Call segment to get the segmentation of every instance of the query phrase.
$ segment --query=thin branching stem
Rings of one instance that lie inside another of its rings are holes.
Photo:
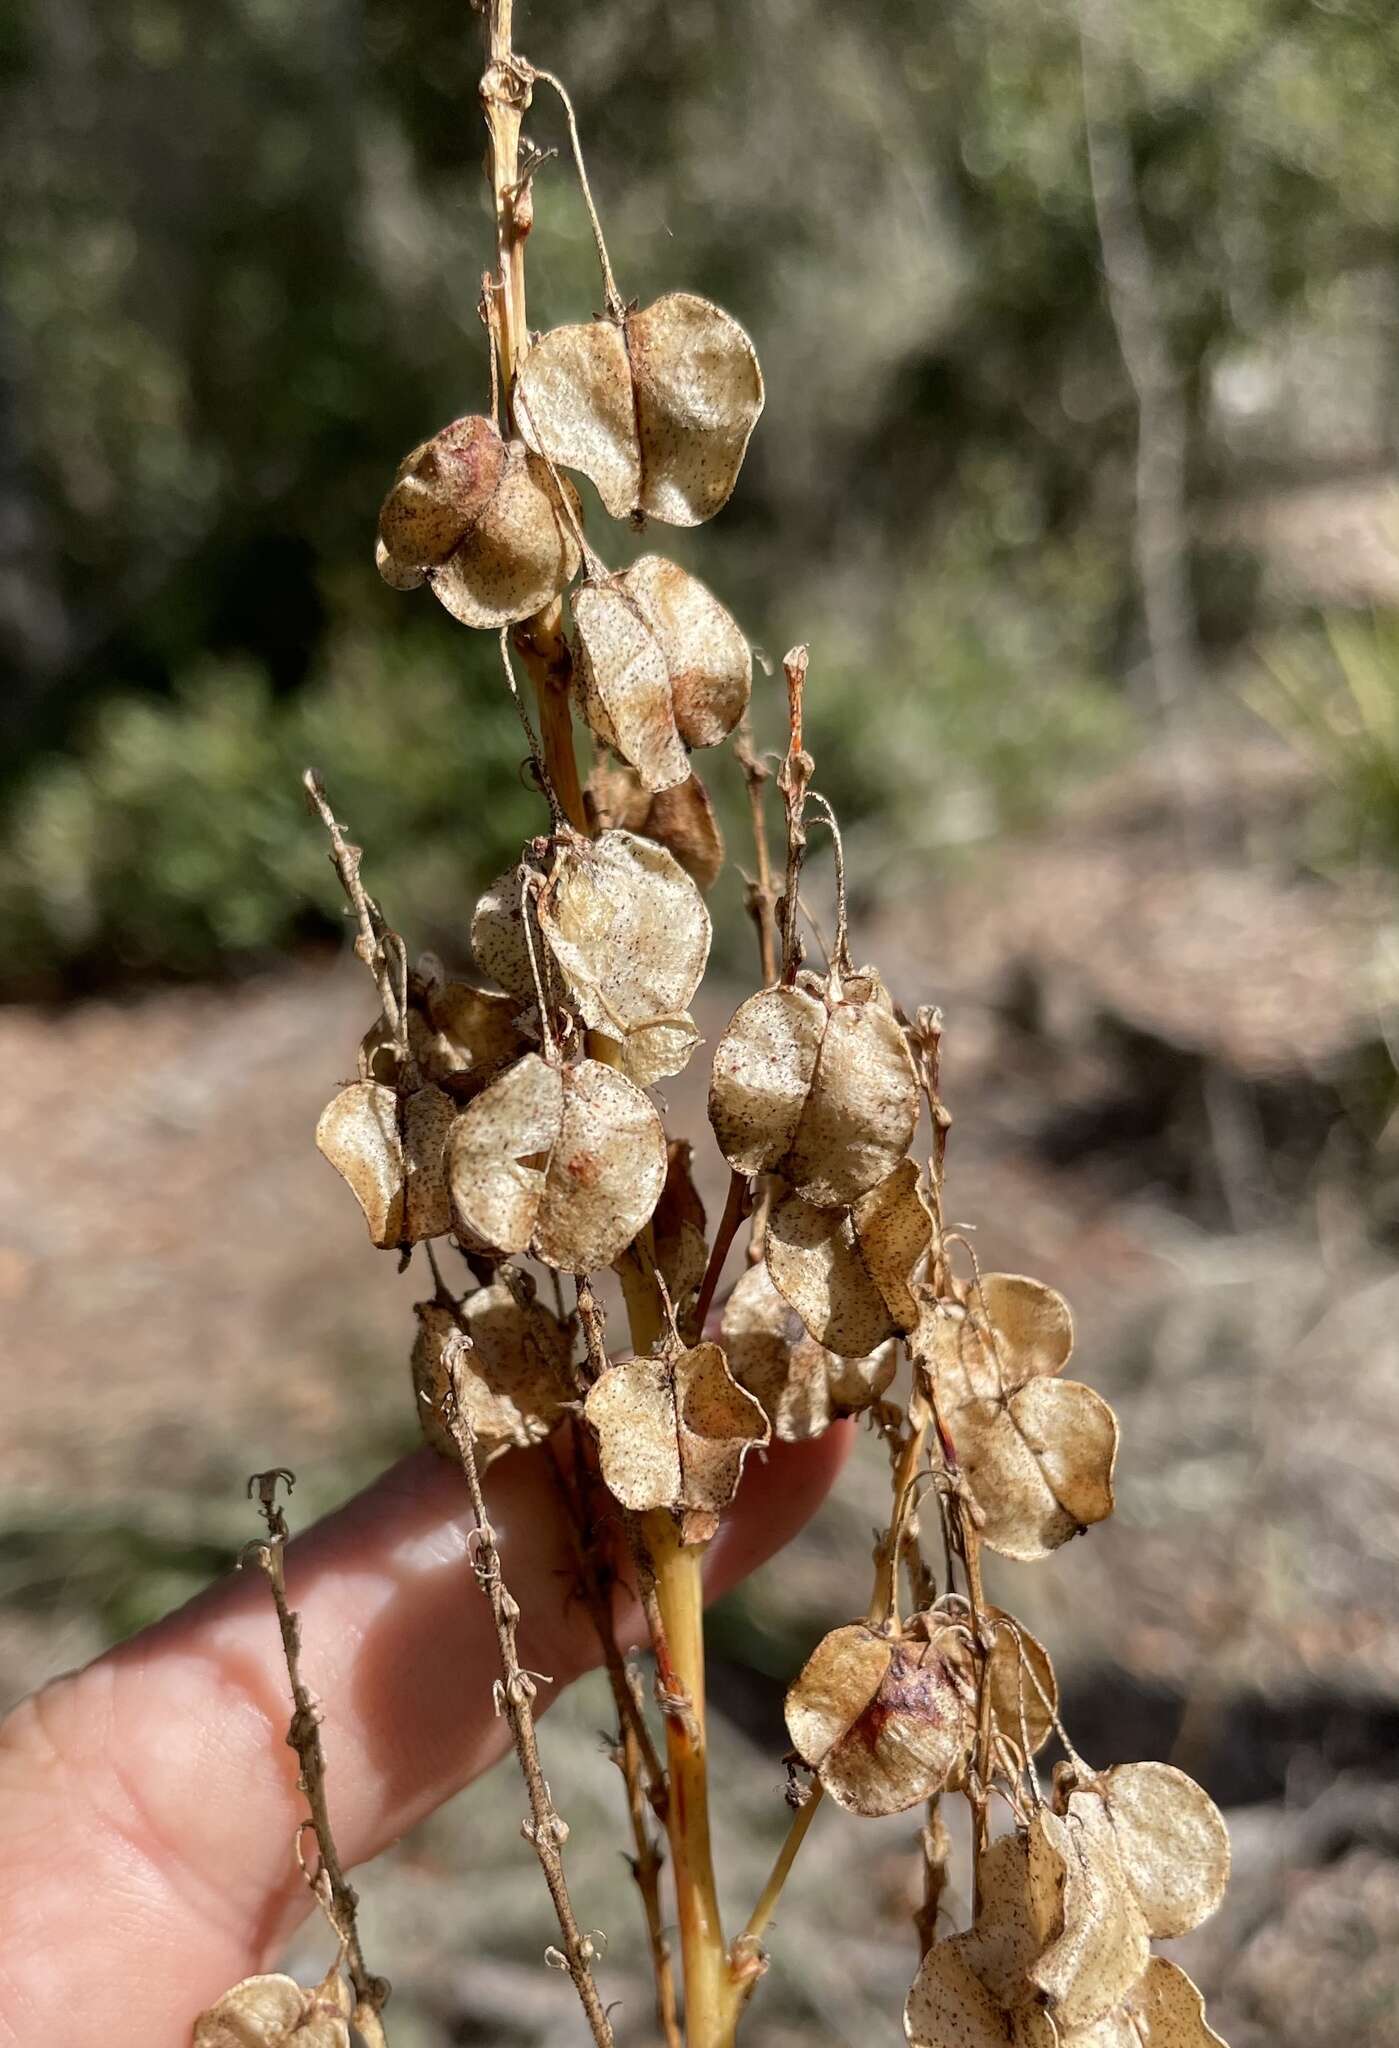
[[[560,1931],[562,1962],[573,1982],[597,2048],[613,2048],[613,2034],[592,1973],[594,1943],[578,1927],[565,1878],[562,1851],[569,1829],[556,1810],[539,1758],[532,1707],[537,1690],[537,1676],[520,1668],[516,1635],[521,1610],[503,1580],[500,1556],[483,1494],[472,1433],[460,1394],[466,1343],[453,1336],[444,1351],[450,1390],[443,1409],[468,1484],[477,1535],[473,1564],[479,1585],[489,1600],[497,1636],[502,1674],[494,1689],[496,1708],[507,1720],[529,1800],[530,1814],[521,1829],[534,1848],[552,1899]]]
[[[301,1678],[301,1616],[289,1605],[284,1572],[284,1548],[290,1532],[276,1493],[280,1483],[290,1491],[295,1477],[282,1467],[251,1476],[248,1491],[256,1494],[269,1535],[251,1548],[269,1585],[277,1615],[293,1705],[286,1741],[299,1758],[299,1786],[307,1801],[310,1816],[302,1826],[315,1836],[319,1868],[306,1876],[340,1942],[356,1998],[354,2023],[368,2048],[388,2048],[381,2015],[390,1990],[387,1980],[371,1974],[365,1962],[357,1922],[358,1895],[345,1873],[332,1830],[326,1787],[326,1760],[320,1733],[321,1709]]]

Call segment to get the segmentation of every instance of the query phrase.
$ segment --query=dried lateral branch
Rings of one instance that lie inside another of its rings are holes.
[[[537,1690],[535,1676],[521,1669],[516,1638],[521,1610],[504,1582],[499,1551],[486,1507],[467,1410],[465,1341],[447,1345],[445,1363],[451,1390],[444,1413],[467,1481],[478,1538],[474,1564],[478,1583],[489,1600],[497,1634],[502,1674],[495,1687],[496,1709],[507,1719],[529,1798],[530,1814],[521,1831],[534,1848],[554,1905],[560,1931],[563,1958],[598,2048],[612,2048],[613,2033],[593,1977],[594,1943],[578,1927],[565,1879],[562,1850],[568,1836],[567,1826],[555,1807],[540,1762],[531,1706]]]
[[[320,1734],[321,1710],[301,1678],[301,1619],[288,1603],[283,1552],[290,1531],[277,1496],[279,1485],[291,1491],[295,1476],[281,1467],[252,1476],[247,1491],[256,1492],[268,1537],[249,1550],[267,1580],[277,1615],[293,1705],[286,1741],[299,1758],[298,1783],[310,1811],[301,1831],[310,1830],[316,1844],[318,1866],[306,1871],[307,1881],[337,1937],[341,1957],[316,1991],[305,1992],[286,1976],[255,1977],[235,1987],[196,2022],[196,2048],[282,2048],[348,2048],[347,2019],[351,2018],[368,2048],[387,2048],[381,2013],[390,1993],[387,1980],[373,1975],[365,1964],[357,1923],[358,1896],[344,1871],[332,1830],[326,1787],[326,1761]],[[342,1961],[354,1991],[350,1997],[339,1977]]]

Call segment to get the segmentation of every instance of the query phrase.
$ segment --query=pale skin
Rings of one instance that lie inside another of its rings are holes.
[[[291,1848],[304,1809],[285,1732],[290,1707],[275,1618],[263,1575],[253,1569],[222,1582],[159,1624],[20,1704],[0,1726],[0,2048],[187,2048],[193,2016],[244,1975],[275,1967],[286,1937],[307,1914],[308,1896]],[[331,1819],[346,1864],[370,1858],[503,1756],[510,1736],[491,1708],[497,1653],[492,1620],[465,1558],[471,1520],[462,1473],[425,1451],[401,1462],[343,1509],[292,1542],[286,1561],[289,1600],[303,1615],[303,1676],[323,1705]],[[587,1604],[570,1596],[570,1549],[557,1491],[538,1451],[492,1466],[486,1489],[509,1583],[522,1608],[520,1662],[555,1679],[541,1688],[536,1711],[600,1660]],[[706,1592],[722,1592],[791,1539],[820,1502],[849,1450],[850,1427],[842,1424],[808,1445],[777,1445],[765,1462],[754,1461],[706,1561]],[[619,1600],[618,1639],[628,1647],[646,1636],[639,1609]],[[540,1884],[541,1945],[553,1921]],[[392,1958],[369,1957],[391,1975]]]

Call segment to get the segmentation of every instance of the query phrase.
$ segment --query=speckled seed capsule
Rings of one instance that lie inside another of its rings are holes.
[[[535,342],[518,373],[516,405],[522,431],[530,444],[562,467],[578,470],[592,479],[609,514],[621,520],[650,516],[678,526],[694,526],[714,516],[731,496],[750,436],[764,403],[763,379],[751,341],[731,315],[697,295],[676,291],[623,318],[555,328]]]

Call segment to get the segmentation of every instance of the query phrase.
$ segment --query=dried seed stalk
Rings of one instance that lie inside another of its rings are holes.
[[[474,1567],[480,1586],[489,1599],[496,1630],[503,1676],[495,1685],[496,1708],[507,1719],[530,1802],[530,1818],[522,1823],[522,1833],[534,1848],[554,1905],[562,1939],[562,1954],[598,2048],[613,2048],[613,2034],[592,1973],[594,1944],[578,1927],[565,1879],[562,1851],[569,1830],[555,1807],[540,1761],[531,1706],[537,1689],[535,1677],[521,1668],[516,1645],[520,1609],[503,1580],[500,1557],[482,1490],[472,1435],[463,1415],[460,1382],[465,1345],[448,1340],[447,1359],[453,1398],[444,1406],[469,1490],[478,1538]]]
[[[365,1963],[357,1923],[358,1895],[345,1873],[333,1835],[326,1789],[326,1761],[320,1734],[321,1709],[300,1676],[301,1631],[299,1614],[289,1606],[284,1571],[284,1548],[290,1532],[276,1493],[279,1483],[291,1491],[295,1476],[281,1467],[251,1476],[247,1486],[250,1496],[255,1492],[268,1531],[267,1540],[250,1547],[269,1585],[277,1615],[294,1709],[285,1740],[299,1757],[299,1785],[311,1810],[302,1830],[309,1828],[316,1842],[320,1868],[307,1877],[340,1941],[355,1994],[354,2024],[368,2048],[388,2048],[381,2013],[391,1991],[387,1980],[373,1975]]]

